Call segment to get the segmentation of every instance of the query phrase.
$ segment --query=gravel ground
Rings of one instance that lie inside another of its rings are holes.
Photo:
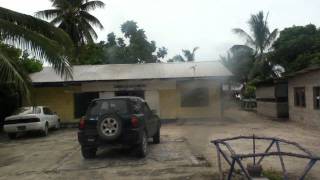
[[[55,131],[51,132],[48,137],[39,137],[36,135],[30,135],[19,138],[15,140],[10,140],[0,136],[0,179],[90,179],[194,179],[218,179],[217,170],[217,161],[215,148],[209,142],[214,139],[243,135],[253,135],[277,137],[298,142],[315,153],[320,155],[320,132],[316,129],[307,129],[298,124],[290,122],[278,122],[259,116],[252,112],[241,111],[236,108],[232,108],[226,111],[224,120],[180,120],[175,123],[164,125],[161,132],[161,143],[156,145],[150,143],[150,147],[149,155],[144,159],[136,159],[130,149],[118,150],[120,149],[109,149],[99,150],[97,158],[92,160],[85,160],[81,157],[80,148],[76,136],[76,130],[72,129]],[[307,162],[291,158],[285,158],[285,162],[288,167],[289,172],[295,174],[302,172],[303,168]],[[271,158],[264,161],[262,168],[280,170],[279,158]],[[238,143],[232,144],[238,152],[251,152],[251,145],[248,143]],[[316,177],[320,174],[320,165],[316,164],[312,170],[308,179],[320,179]],[[268,145],[263,143],[256,146],[261,150]],[[292,148],[285,146],[284,150],[295,151]]]

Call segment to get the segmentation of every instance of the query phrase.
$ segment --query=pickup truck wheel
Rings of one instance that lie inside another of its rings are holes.
[[[82,155],[85,159],[91,159],[95,157],[96,156],[97,148],[89,147],[81,147],[81,151]]]
[[[9,140],[10,139],[15,139],[17,137],[17,133],[8,133]]]
[[[114,140],[119,137],[122,132],[122,122],[120,118],[115,114],[106,114],[108,115],[101,116],[98,121],[97,126],[97,131],[102,140]]]
[[[159,144],[160,142],[160,129],[159,127],[156,133],[153,137],[153,143],[155,144]]]
[[[41,132],[42,137],[43,136],[47,136],[48,134],[49,129],[48,124],[49,123],[46,123],[44,128]]]
[[[148,150],[148,144],[147,139],[148,141],[147,135],[145,131],[142,132],[142,133],[140,142],[137,147],[137,156],[142,158],[146,157]]]

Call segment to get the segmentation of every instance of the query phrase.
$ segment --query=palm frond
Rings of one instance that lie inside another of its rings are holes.
[[[63,30],[56,28],[52,27],[48,22],[40,20],[34,17],[20,13],[4,8],[0,7],[0,19],[7,21],[18,26],[23,27],[27,29],[32,29],[32,31],[39,33],[53,40],[58,42],[67,49],[72,49],[73,45],[73,44],[69,36]]]
[[[70,58],[65,53],[65,49],[61,45],[61,44],[56,41],[50,39],[38,33],[26,28],[1,19],[0,20],[0,32],[3,36],[6,43],[16,46],[22,49],[27,49],[33,52],[36,57],[40,59],[44,59],[50,64],[51,64],[55,71],[66,78],[72,78],[71,71],[69,62]]]
[[[246,44],[250,45],[251,46],[255,46],[255,42],[253,38],[247,33],[243,30],[239,28],[234,28],[232,31],[236,34],[240,35],[241,37],[245,38],[246,42]]]
[[[266,41],[270,33],[268,26],[267,19],[266,20],[264,14],[261,10],[259,13],[255,15],[251,15],[251,17],[248,23],[249,23],[250,28],[253,33],[254,39],[255,39],[255,43],[258,49],[259,53],[263,53],[266,47],[266,45],[265,47]]]
[[[72,6],[72,2],[73,2],[75,1],[63,0],[49,0],[52,2],[52,6],[57,8],[58,9],[67,9],[67,8]]]
[[[180,55],[175,55],[173,58],[168,61],[169,62],[185,62],[185,59]]]
[[[193,49],[192,53],[194,56],[195,52],[200,48],[198,47],[196,47],[194,48]]]
[[[28,82],[30,81],[29,76],[25,74],[25,72],[18,66],[14,60],[13,60],[5,53],[0,49],[0,83],[9,84],[14,84],[14,85],[17,89],[26,99],[27,101],[31,100],[28,98],[30,97],[29,84]]]
[[[59,27],[63,20],[63,17],[61,16],[59,16],[55,18],[50,21],[50,24],[54,25]]]
[[[80,24],[82,31],[83,32],[88,32],[89,34],[86,33],[87,36],[86,37],[87,40],[94,39],[92,38],[97,39],[98,37],[98,36],[93,28],[86,20],[82,20],[82,22]]]
[[[95,10],[97,8],[103,8],[105,7],[105,3],[104,3],[101,1],[88,1],[90,2],[86,2],[86,3],[81,5],[80,8],[81,10],[86,11]]]
[[[45,10],[36,12],[35,15],[36,17],[44,19],[51,19],[55,18],[61,14],[62,14],[61,10],[57,9],[48,9],[50,10]]]
[[[278,29],[274,29],[269,35],[266,40],[265,43],[265,47],[267,47],[272,46],[270,45],[274,42],[278,35]]]
[[[82,18],[83,18],[89,23],[93,26],[95,26],[99,28],[99,29],[103,29],[104,28],[100,21],[98,19],[87,12],[83,11],[80,11],[80,14]]]

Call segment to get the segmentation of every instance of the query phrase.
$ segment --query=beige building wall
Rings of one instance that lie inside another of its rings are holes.
[[[51,108],[52,110],[58,114],[61,120],[61,122],[76,122],[76,120],[74,117],[74,95],[72,95],[76,92],[79,92],[80,88],[81,87],[76,87],[72,86],[74,87],[41,87],[33,88],[32,92],[33,98],[32,100],[34,105],[47,106]]]
[[[151,109],[155,109],[160,117],[160,118],[165,119],[190,118],[220,118],[221,114],[220,86],[220,82],[216,80],[205,80],[197,79],[197,80],[178,82],[175,80],[161,80],[141,81],[119,82],[114,83],[110,82],[101,82],[85,83],[80,86],[74,87],[37,87],[33,89],[34,101],[35,105],[43,105],[48,106],[60,116],[62,122],[76,122],[74,115],[74,93],[78,92],[99,92],[99,97],[106,98],[114,96],[114,91],[121,90],[124,89],[119,89],[114,85],[119,85],[123,86],[128,85],[143,84],[144,86],[140,89],[145,91],[145,98]],[[209,102],[208,106],[200,107],[181,107],[181,91],[199,87],[204,87],[208,88],[209,94]],[[128,90],[136,90],[134,89],[125,89]]]
[[[289,119],[297,122],[302,123],[307,126],[313,126],[320,127],[320,110],[318,110],[314,109],[313,92],[313,87],[316,86],[320,86],[320,70],[316,71],[315,71],[299,75],[288,80],[288,86],[289,114]],[[296,107],[294,104],[294,88],[297,87],[305,87],[306,105],[306,107]]]
[[[261,86],[263,87],[258,87],[256,90],[256,97],[257,99],[262,98],[275,98],[275,87],[273,86]]]
[[[176,89],[173,89],[169,90],[161,90],[159,91],[160,105],[160,110],[161,108],[160,114],[160,118],[165,119],[176,119],[177,117],[177,108],[178,110],[177,103],[177,94]]]
[[[257,101],[257,113],[268,117],[276,118],[277,116],[277,103],[273,102]]]
[[[177,118],[220,118],[221,112],[220,90],[220,85],[218,81],[202,80],[192,80],[194,81],[189,81],[185,83],[179,84],[178,82],[177,87],[177,101],[176,101],[178,109],[177,110]],[[208,88],[209,92],[209,105],[204,107],[182,107],[181,104],[181,91],[186,90],[194,88],[198,88],[199,87],[204,87]]]

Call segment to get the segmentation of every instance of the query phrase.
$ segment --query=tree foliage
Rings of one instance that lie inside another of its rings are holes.
[[[147,37],[144,30],[139,28],[136,22],[132,21],[128,21],[121,25],[121,32],[123,33],[123,37],[118,37],[113,33],[108,34],[106,42],[102,41],[99,43],[86,45],[82,47],[80,57],[80,64],[124,64],[147,63],[153,63],[160,62],[167,54],[167,50],[165,47],[157,48],[155,41],[148,41]]]
[[[97,8],[102,8],[106,5],[102,1],[94,0],[93,1],[87,0],[50,0],[54,9],[50,9],[37,12],[36,16],[44,19],[51,20],[51,23],[57,26],[67,32],[73,41],[76,47],[79,47],[87,43],[93,43],[97,37],[97,33],[95,31],[93,27],[98,27],[99,29],[103,29],[103,26],[98,19],[88,12]]]
[[[252,48],[254,52],[254,64],[249,73],[249,79],[254,80],[260,80],[267,79],[271,77],[276,77],[277,75],[273,70],[275,65],[268,59],[266,55],[270,50],[272,44],[276,38],[278,34],[277,28],[270,32],[268,25],[268,14],[266,17],[262,11],[261,11],[256,14],[252,14],[248,22],[250,29],[251,33],[246,33],[243,29],[237,28],[233,29],[234,33],[238,34],[245,39],[246,43],[245,44],[248,48]]]
[[[236,28],[232,31],[237,34],[238,34],[245,39],[246,43],[244,44],[254,49],[257,56],[262,56],[265,52],[269,50],[269,48],[278,35],[278,31],[279,30],[275,29],[271,32],[269,29],[268,24],[268,14],[265,18],[265,16],[262,10],[256,14],[251,15],[250,19],[248,22],[249,28],[250,26],[251,35],[240,28]]]
[[[23,14],[0,7],[0,30],[1,38],[5,43],[13,45],[22,49],[30,51],[37,58],[44,60],[50,64],[57,73],[66,78],[71,77],[71,69],[68,61],[72,58],[72,42],[67,34],[60,29],[56,28],[48,23],[28,15]],[[0,49],[0,84],[7,84],[5,83],[13,84],[22,94],[29,98],[29,89],[28,84],[29,78],[21,69],[17,62],[7,52]]]
[[[279,38],[274,42],[273,46],[273,52],[271,52],[269,57],[274,63],[279,65],[283,67],[286,73],[291,73],[313,65],[320,65],[320,30],[315,27],[317,26],[311,24],[304,26],[295,26],[288,28],[286,28],[280,32]]]
[[[179,55],[180,54],[176,55],[167,61],[170,62],[193,62],[195,59],[195,52],[200,48],[198,47],[194,47],[191,51],[189,50],[184,49],[182,50],[183,56]]]
[[[227,56],[221,56],[220,61],[232,72],[234,76],[234,80],[237,82],[244,83],[248,81],[250,72],[253,66],[254,62],[254,53],[253,49],[252,49],[247,46],[239,45],[235,45],[227,52]]]
[[[13,46],[8,45],[0,42],[0,50],[13,60],[18,66],[20,71],[23,71],[19,73],[21,73],[25,74],[26,77],[28,74],[41,71],[43,63],[39,60],[38,61],[35,57],[31,57],[30,59],[29,53],[27,51],[23,51]]]

